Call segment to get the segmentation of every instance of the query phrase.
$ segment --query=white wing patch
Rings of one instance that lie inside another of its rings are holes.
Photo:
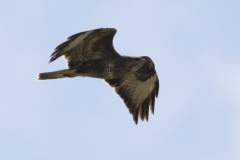
[[[136,87],[133,93],[134,99],[138,99],[137,104],[137,106],[141,105],[142,103],[143,102],[138,100],[143,100],[147,98],[152,91],[154,87],[154,85],[157,79],[157,76],[155,75],[151,77],[151,78],[144,82],[139,81],[136,83]]]
[[[144,82],[138,81],[135,76],[131,74],[123,78],[126,79],[122,82],[121,86],[124,86],[125,89],[129,89],[125,91],[131,95],[129,95],[133,102],[136,106],[136,107],[141,105],[143,102],[143,100],[145,100],[153,90],[154,88],[155,83],[157,79],[157,75],[156,74],[149,79]]]
[[[83,34],[82,34],[71,42],[68,46],[66,46],[62,52],[64,53],[70,50],[75,47],[81,43],[82,43],[82,41],[94,30],[92,30],[87,32]]]

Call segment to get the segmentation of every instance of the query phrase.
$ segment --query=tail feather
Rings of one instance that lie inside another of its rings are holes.
[[[63,70],[62,70],[51,72],[42,73],[38,74],[37,79],[40,80],[56,79],[59,78],[72,77],[76,76],[75,70],[65,69]]]

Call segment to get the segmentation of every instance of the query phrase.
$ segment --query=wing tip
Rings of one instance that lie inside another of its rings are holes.
[[[139,112],[139,108],[135,108],[137,109],[133,112],[135,113],[131,113],[133,114],[132,117],[133,115],[133,119],[136,125],[138,124],[138,118]]]
[[[55,51],[52,55],[51,53],[50,59],[48,63],[48,64],[54,61],[55,60],[59,57],[56,53],[55,55]]]

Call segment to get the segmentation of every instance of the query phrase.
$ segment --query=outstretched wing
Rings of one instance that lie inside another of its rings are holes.
[[[143,57],[148,63],[135,72],[131,72],[127,73],[121,78],[109,79],[105,79],[105,80],[110,86],[115,87],[116,87],[115,90],[118,95],[124,100],[126,106],[128,107],[129,111],[133,116],[133,118],[136,124],[138,123],[138,117],[140,117],[142,121],[144,119],[148,121],[149,109],[149,107],[153,114],[154,113],[155,97],[159,96],[158,95],[159,87],[159,82],[158,77],[155,70],[154,64],[150,58],[145,56],[146,57]]]
[[[135,75],[130,75],[127,77],[125,77],[125,81],[123,81],[120,85],[115,88],[116,93],[124,100],[126,106],[128,107],[129,111],[133,116],[133,118],[136,124],[138,123],[138,117],[140,117],[142,121],[144,119],[148,121],[149,109],[149,107],[154,114],[155,97],[159,96],[158,95],[159,86],[159,82],[156,72],[154,75],[150,77],[145,81],[141,81],[137,79]]]
[[[67,41],[61,44],[57,47],[56,47],[55,51],[51,56],[51,58],[49,62],[51,62],[55,60],[59,57],[63,55],[64,55],[65,59],[67,59],[69,68],[73,68],[77,66],[77,65],[89,60],[100,59],[111,56],[120,56],[115,50],[112,43],[114,35],[115,35],[116,31],[116,29],[110,28],[99,28],[101,29],[97,29],[84,32],[78,33],[69,37]]]

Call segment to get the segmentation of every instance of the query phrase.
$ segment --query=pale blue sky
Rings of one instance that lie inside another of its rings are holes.
[[[121,160],[125,159],[152,160],[227,160],[240,160],[240,155],[240,30],[240,0],[225,1],[221,0],[203,0],[199,1],[191,0],[147,1],[127,0],[115,1],[105,0],[99,1],[95,0],[83,1],[32,0],[18,1],[0,1],[0,70],[1,74],[0,85],[1,89],[0,114],[0,160],[49,160],[56,159],[60,160],[71,159],[108,159]],[[57,45],[63,42],[72,34],[101,27],[109,27],[118,29],[114,39],[115,49],[121,54],[136,56],[150,56],[154,61],[161,85],[159,97],[156,101],[155,114],[149,116],[149,122],[140,122],[136,126],[123,102],[103,80],[90,78],[77,78],[46,81],[36,81],[36,75],[41,72],[57,70],[66,68],[66,62],[61,58],[48,65],[49,56]]]

